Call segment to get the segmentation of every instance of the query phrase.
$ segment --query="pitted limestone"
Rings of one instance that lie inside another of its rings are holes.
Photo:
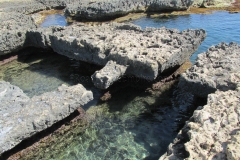
[[[60,86],[57,91],[45,93],[39,96],[36,96],[30,99],[17,87],[10,84],[10,83],[2,81],[0,84],[0,112],[2,116],[0,118],[0,124],[1,128],[0,133],[0,154],[12,148],[18,144],[23,140],[51,126],[55,123],[67,117],[78,108],[89,102],[89,101],[93,99],[92,91],[87,91],[81,84],[69,87],[65,85]]]

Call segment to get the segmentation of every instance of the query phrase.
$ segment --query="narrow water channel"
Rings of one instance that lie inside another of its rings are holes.
[[[169,144],[175,137],[185,122],[191,115],[194,108],[202,104],[181,105],[174,100],[178,93],[174,92],[176,84],[172,87],[165,91],[152,94],[130,87],[120,90],[109,102],[101,103],[84,108],[91,121],[90,127],[86,131],[82,133],[78,128],[74,128],[74,135],[67,137],[63,136],[59,142],[42,150],[37,153],[34,158],[39,159],[73,160],[77,159],[81,160],[118,159],[126,159],[133,160],[138,159],[153,160],[157,159],[166,151]],[[83,72],[87,70],[81,68],[81,62],[72,60],[53,53],[49,54],[44,51],[38,54],[32,54],[24,56],[20,59],[12,62],[0,68],[0,78],[20,87],[28,96],[38,95],[42,93],[56,89],[60,84],[64,83],[70,85],[78,83],[82,83],[85,87],[94,91],[94,95],[99,98],[101,91],[97,90],[92,84],[90,79],[91,71]],[[240,14],[230,14],[227,12],[215,12],[214,14],[206,15],[199,15],[195,14],[184,16],[176,16],[165,18],[142,18],[131,23],[139,25],[143,28],[148,27],[157,27],[176,28],[180,30],[191,28],[202,28],[206,30],[208,35],[206,39],[191,59],[194,62],[198,54],[206,50],[209,46],[214,45],[222,41],[227,42],[234,41],[240,43]],[[187,101],[192,101],[193,96],[185,97]]]

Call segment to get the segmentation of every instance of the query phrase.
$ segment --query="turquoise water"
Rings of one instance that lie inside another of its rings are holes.
[[[67,26],[67,22],[65,16],[60,14],[51,14],[53,15],[48,15],[44,20],[42,24],[39,26],[43,27],[56,26]]]
[[[191,58],[192,63],[196,60],[198,54],[206,51],[210,46],[215,45],[221,42],[236,42],[240,44],[240,13],[237,13],[231,14],[227,12],[223,11],[217,11],[212,14],[195,14],[179,16],[173,16],[166,18],[142,18],[131,22],[133,23],[142,27],[142,28],[151,27],[159,28],[160,27],[172,28],[176,28],[182,31],[182,30],[190,28],[193,29],[201,28],[207,31],[207,36],[205,40],[199,48],[193,55]]]

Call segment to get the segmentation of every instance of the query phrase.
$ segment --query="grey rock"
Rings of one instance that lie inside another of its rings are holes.
[[[124,0],[103,0],[93,1],[89,0],[87,1],[81,1],[72,3],[68,3],[66,8],[65,11],[66,15],[74,17],[75,19],[82,20],[105,20],[112,19],[118,17],[123,16],[129,13],[138,12],[145,12],[143,11],[152,12],[159,12],[169,10],[171,11],[176,10],[185,10],[192,4],[192,0],[130,0],[132,1]]]
[[[138,26],[131,24],[107,23],[99,25],[89,25],[81,23],[65,27],[34,28],[26,30],[21,30],[22,37],[18,38],[13,37],[11,42],[6,42],[8,36],[4,36],[0,42],[0,55],[6,54],[28,46],[40,47],[47,49],[53,49],[54,51],[67,57],[99,65],[104,66],[111,60],[122,66],[128,66],[126,74],[149,80],[153,80],[163,72],[180,65],[186,61],[193,54],[204,39],[206,35],[205,31],[200,29],[194,30],[190,30],[190,29],[179,32],[179,30],[162,28],[158,29],[150,28],[143,30]],[[10,35],[16,36],[13,30]]]
[[[103,24],[99,26],[91,26],[83,24],[74,25],[60,29],[52,35],[50,35],[50,40],[51,48],[56,52],[74,59],[76,59],[102,66],[106,65],[108,61],[112,60],[113,61],[120,65],[127,66],[126,74],[149,80],[153,80],[164,71],[180,65],[190,57],[204,39],[206,35],[205,30],[187,30],[180,32],[178,30],[174,30],[163,28],[157,29],[149,28],[142,30],[137,26],[129,24],[108,23],[110,24]]]
[[[107,89],[111,84],[119,79],[125,74],[127,67],[127,66],[120,65],[113,61],[108,61],[108,63],[100,71],[96,71],[92,76],[92,80],[95,86],[101,89]]]
[[[178,88],[188,94],[193,94],[204,97],[208,96],[207,104],[203,106],[199,106],[194,112],[192,117],[186,122],[184,127],[178,134],[173,143],[169,145],[168,150],[164,155],[160,157],[160,160],[167,159],[175,160],[184,159],[214,159],[218,160],[225,159],[240,159],[238,151],[240,147],[239,140],[239,120],[240,114],[239,110],[240,94],[240,76],[239,72],[240,68],[240,55],[239,57],[240,46],[236,43],[232,43],[228,44],[224,43],[219,43],[221,44],[209,48],[208,51],[199,55],[196,64],[185,73],[182,76],[179,83]],[[182,99],[178,102],[183,104]]]
[[[188,152],[189,156],[183,158],[188,160],[197,159],[212,159],[216,160],[229,159],[239,159],[239,152],[237,151],[240,147],[239,140],[239,115],[240,117],[239,106],[240,100],[239,98],[240,94],[239,90],[219,91],[219,90],[212,94],[209,94],[208,101],[206,105],[198,108],[190,119],[179,133],[173,144],[170,144],[169,147],[168,152],[163,155],[159,160],[167,159],[176,160],[181,159],[181,153],[184,149]],[[182,144],[179,143],[184,136],[187,140]]]
[[[229,45],[225,43],[221,43],[216,46],[209,48],[208,51],[198,55],[195,65],[190,68],[187,72],[181,75],[180,81],[178,85],[179,88],[185,88],[185,90],[191,92],[196,95],[202,97],[207,97],[208,94],[213,93],[217,90],[225,91],[232,90],[236,89],[237,85],[240,81],[240,69],[239,71],[240,65],[240,56],[239,58],[240,46],[236,43],[230,43]]]
[[[1,1],[0,4],[0,12],[14,12],[12,11],[23,14],[28,14],[40,11],[46,9],[46,6],[41,3],[40,3],[35,0],[10,0],[8,1]]]
[[[21,91],[18,87],[14,86],[7,82],[1,81],[0,84],[0,115],[1,113],[0,122],[0,154],[12,148],[18,144],[23,140],[51,126],[55,123],[63,119],[68,116],[78,108],[89,102],[89,101],[93,99],[93,95],[91,91],[87,91],[83,86],[79,84],[74,86],[69,87],[65,85],[60,86],[57,91],[45,93],[39,96],[36,96],[30,99]]]
[[[204,0],[194,0],[191,6],[196,7],[198,8],[203,6]]]
[[[0,12],[0,22],[1,20],[0,27],[1,27],[0,34],[0,56],[6,54],[16,51],[23,48],[25,43],[26,37],[26,31],[29,29],[36,29],[36,26],[33,21],[31,17],[32,16],[25,15],[20,13],[12,12],[7,13],[5,12]]]

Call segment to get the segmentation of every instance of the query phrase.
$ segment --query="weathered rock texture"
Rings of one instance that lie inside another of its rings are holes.
[[[46,9],[46,6],[39,2],[35,0],[1,0],[0,3],[0,12],[14,12],[12,11],[23,14],[28,14],[40,11]]]
[[[214,159],[218,160],[227,159],[239,159],[240,157],[238,150],[240,146],[239,142],[240,120],[240,109],[239,105],[240,101],[240,80],[239,71],[240,67],[239,65],[240,55],[239,57],[240,46],[235,43],[225,44],[225,42],[210,48],[207,52],[200,54],[195,65],[187,71],[187,73],[183,75],[179,83],[179,88],[185,91],[191,92],[195,95],[205,97],[208,95],[207,105],[200,107],[195,111],[190,119],[179,133],[177,137],[172,144],[169,145],[168,152],[159,159],[170,159],[174,160],[183,159]]]
[[[198,57],[194,66],[186,72],[187,73],[182,74],[179,84],[179,88],[185,88],[186,90],[191,92],[198,96],[203,97],[207,97],[207,94],[214,93],[217,89],[223,91],[232,90],[236,89],[237,84],[240,82],[240,58],[239,54],[240,50],[240,46],[236,43],[230,43],[229,45],[225,43],[220,43],[219,45],[209,48],[208,51],[198,55]]]
[[[192,4],[192,0],[130,0],[132,1],[126,0],[99,0],[97,1],[81,1],[68,4],[65,10],[66,15],[74,17],[75,19],[82,20],[106,20],[126,15],[126,14],[134,12],[145,12],[143,11],[150,12],[172,11],[175,10],[186,10]]]
[[[74,59],[96,64],[101,66],[105,66],[109,60],[115,61],[119,65],[126,66],[126,72],[121,72],[129,75],[133,75],[137,77],[149,80],[154,80],[158,75],[167,70],[173,68],[182,64],[193,54],[204,39],[206,35],[205,31],[200,29],[194,30],[185,30],[181,32],[177,30],[162,28],[158,29],[148,28],[143,30],[138,26],[131,24],[108,23],[106,24],[92,26],[84,24],[78,24],[65,27],[36,28],[32,20],[26,15],[22,15],[23,18],[15,19],[19,29],[7,29],[6,26],[11,25],[11,20],[6,20],[3,18],[5,25],[2,27],[6,29],[0,31],[2,33],[0,41],[0,55],[2,55],[13,52],[28,46],[34,46],[48,49],[52,49],[56,52]],[[113,83],[118,78],[110,78],[109,84]],[[96,86],[103,86],[107,89],[108,85],[100,84]],[[13,22],[13,27],[18,27],[14,24]]]
[[[0,56],[6,54],[16,51],[22,48],[23,48],[26,38],[26,34],[27,30],[36,29],[36,26],[30,16],[14,12],[6,13],[8,12],[0,12],[0,29],[1,27],[0,34]]]
[[[95,86],[97,86],[99,88],[104,89],[108,88],[111,84],[111,83],[116,81],[122,77],[125,73],[127,68],[127,66],[115,64],[117,63],[113,61],[108,61],[108,62],[104,68],[99,71],[96,71],[92,76],[93,81]]]
[[[177,10],[185,10],[192,4],[192,0],[130,0],[132,1],[124,0],[98,0],[96,1],[90,0],[35,0],[4,0],[0,2],[0,12],[11,12],[13,11],[25,14],[29,14],[37,12],[43,10],[54,8],[64,8],[66,7],[65,11],[66,15],[71,16],[77,19],[82,20],[107,20],[122,16],[134,12],[145,12],[143,11],[152,12],[170,11]]]
[[[203,0],[202,6],[205,7],[227,7],[232,5],[233,2],[234,4],[235,0]]]
[[[36,96],[30,99],[18,87],[14,86],[7,82],[1,81],[0,84],[0,115],[1,113],[0,122],[0,154],[12,148],[18,144],[23,140],[51,126],[55,123],[67,117],[78,108],[89,102],[93,97],[92,92],[88,91],[81,85],[77,85],[69,87],[65,85],[60,86],[57,91],[45,93],[40,96]]]

